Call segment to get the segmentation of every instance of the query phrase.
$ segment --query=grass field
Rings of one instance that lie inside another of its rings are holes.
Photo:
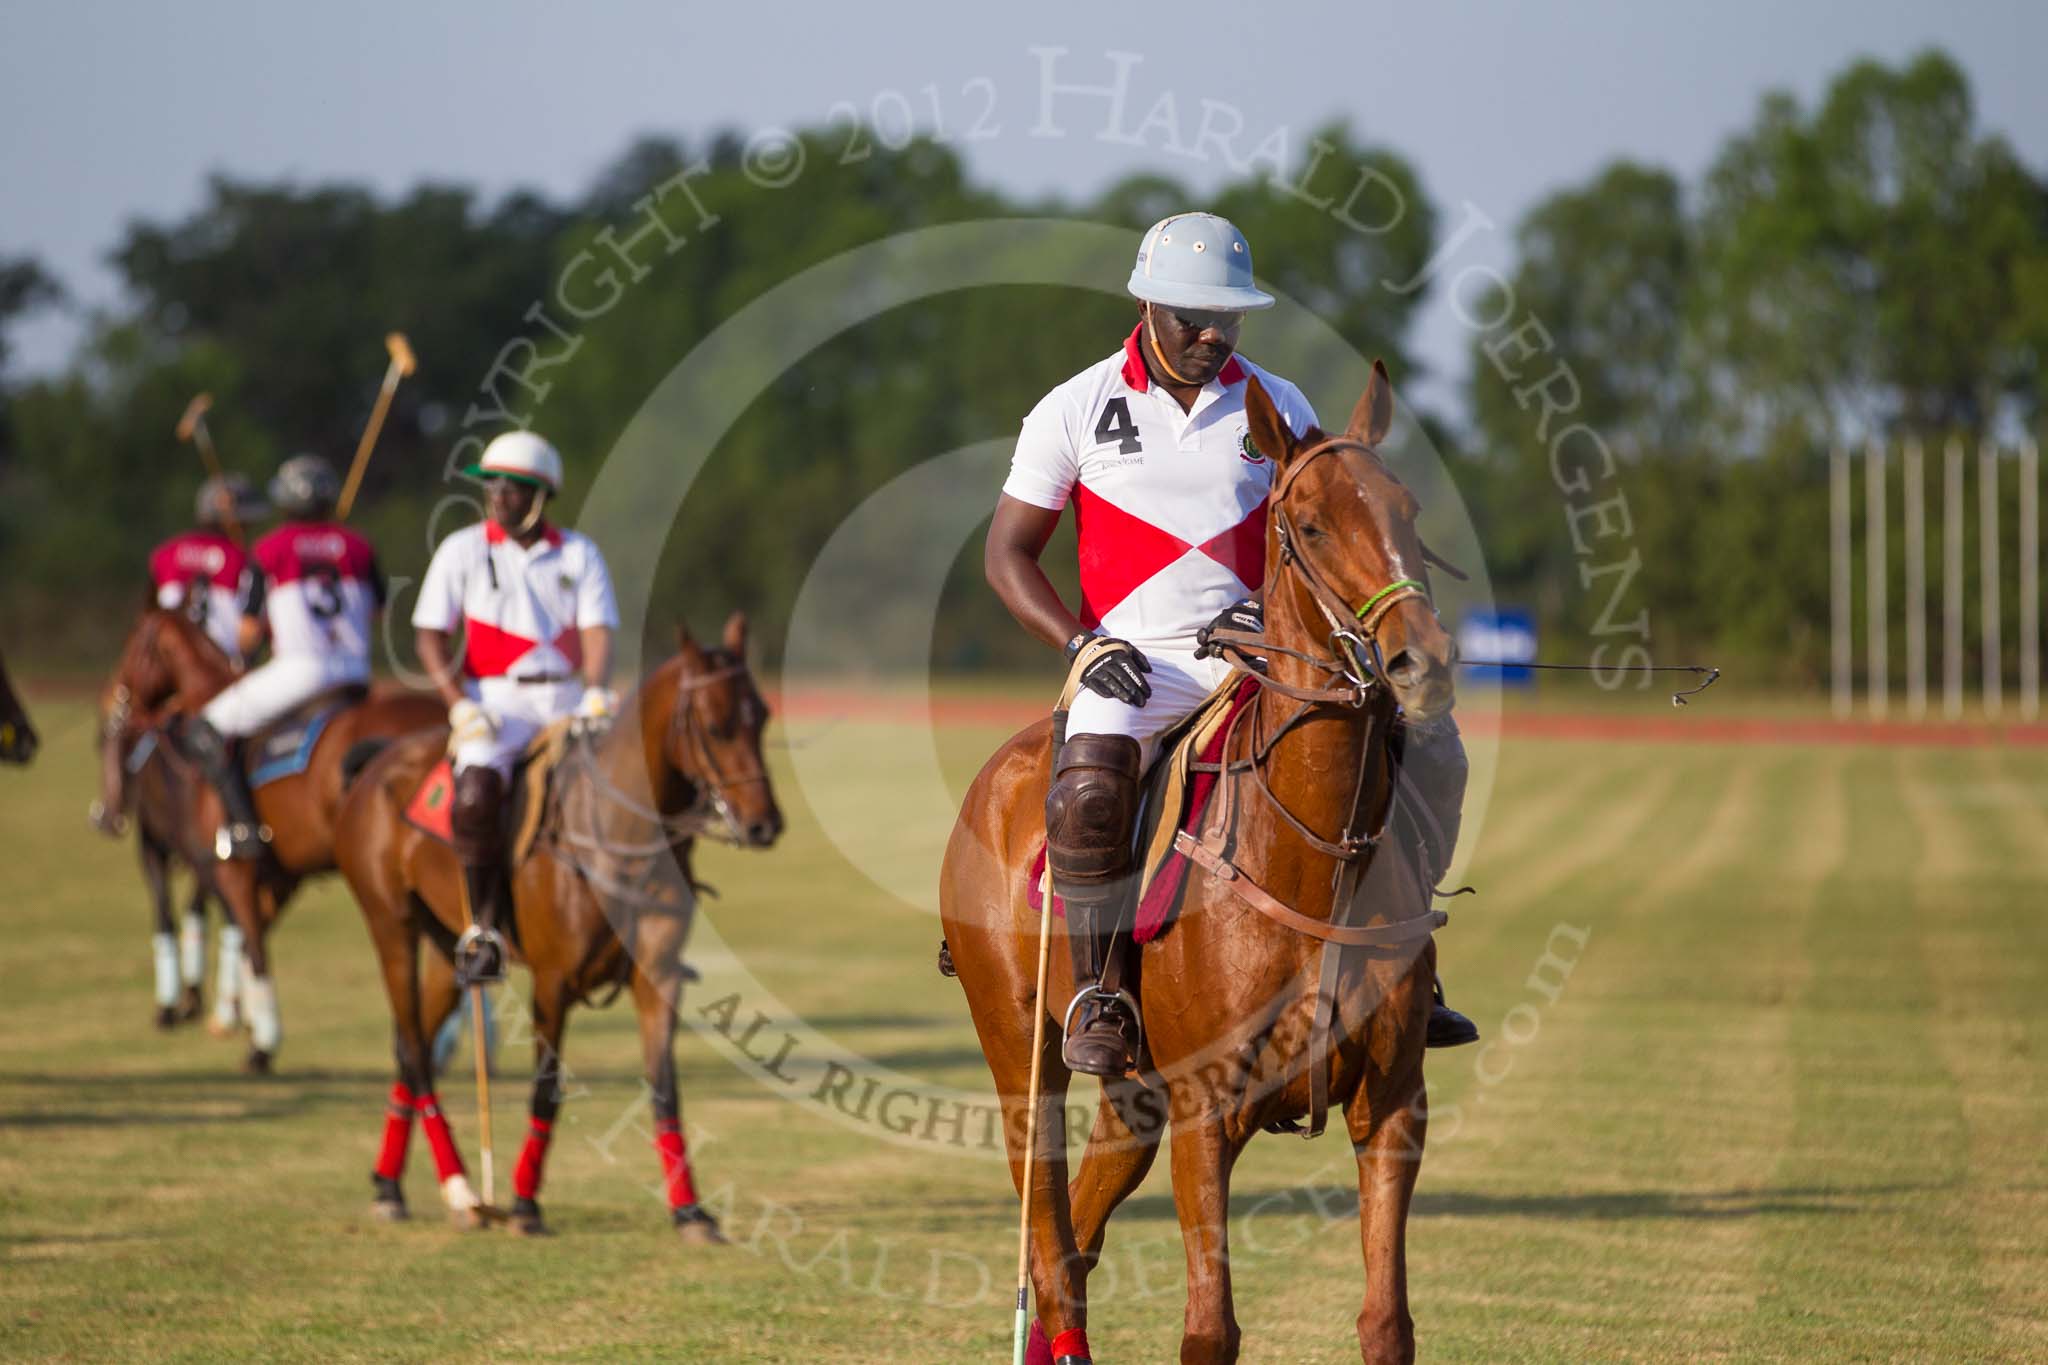
[[[1410,1234],[1415,1315],[1425,1358],[1441,1360],[2040,1360],[2048,1348],[2048,749],[1652,745],[1508,739],[1498,754],[1493,800],[1441,953],[1454,994],[1494,1043],[1432,1058],[1433,1127]],[[763,1039],[804,1021],[792,1087],[736,1067],[718,1038],[686,1036],[679,1056],[701,1181],[735,1242],[721,1251],[680,1247],[668,1229],[639,1115],[630,1008],[574,1016],[565,1051],[577,1082],[542,1196],[557,1235],[541,1243],[453,1231],[440,1219],[423,1142],[411,1155],[412,1224],[371,1222],[367,1178],[389,1079],[386,1012],[355,907],[332,881],[301,897],[274,941],[287,1030],[277,1078],[243,1079],[237,1044],[151,1030],[146,912],[129,854],[87,833],[89,718],[77,704],[43,703],[44,753],[34,770],[0,772],[0,1355],[10,1359],[667,1359],[708,1362],[992,1362],[1007,1359],[1014,1206],[1000,1165],[928,1143],[892,1141],[806,1101],[826,1043],[921,1083],[983,1092],[988,1084],[956,985],[933,972],[936,922],[856,873],[817,826],[821,805],[865,830],[908,879],[933,835],[892,821],[898,767],[856,762],[905,738],[884,724],[842,726],[808,750],[776,753],[792,832],[771,855],[712,850],[702,871],[723,890],[694,958],[707,977],[684,1013],[732,993],[775,1006]],[[1351,1156],[1340,1137],[1256,1142],[1238,1170],[1232,1248],[1248,1361],[1351,1361],[1361,1287]],[[1106,1362],[1173,1359],[1183,1301],[1177,1232],[1163,1163],[1113,1225],[1090,1334]],[[496,1113],[503,1169],[522,1123],[529,1049],[507,1043]],[[939,736],[947,773],[959,783],[1001,733],[965,726]],[[475,1133],[466,1066],[442,1085],[473,1170]]]

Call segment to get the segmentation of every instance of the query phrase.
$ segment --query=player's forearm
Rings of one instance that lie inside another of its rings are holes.
[[[451,707],[465,696],[459,682],[459,672],[453,661],[450,636],[447,632],[420,627],[416,632],[416,648],[423,670],[444,702]]]
[[[610,627],[582,627],[579,632],[582,649],[582,676],[587,686],[602,688],[607,686],[611,675],[614,632]]]
[[[1068,609],[1035,558],[1018,550],[992,547],[984,564],[988,582],[1015,619],[1035,638],[1053,648],[1059,649],[1085,628]]]

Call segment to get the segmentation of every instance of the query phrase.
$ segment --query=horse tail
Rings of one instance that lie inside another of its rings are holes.
[[[344,753],[341,763],[342,790],[346,791],[360,774],[391,742],[390,737],[373,737],[357,741]]]

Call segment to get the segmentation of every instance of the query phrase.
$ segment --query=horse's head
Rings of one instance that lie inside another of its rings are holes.
[[[1447,713],[1454,701],[1451,642],[1431,606],[1425,581],[1424,552],[1415,525],[1420,505],[1377,453],[1393,419],[1391,388],[1384,367],[1375,361],[1373,375],[1342,436],[1332,438],[1315,429],[1297,440],[1255,376],[1250,380],[1245,402],[1251,440],[1275,465],[1268,534],[1268,569],[1265,590],[1269,634],[1330,658],[1357,681],[1382,678],[1407,715],[1421,721]]]
[[[668,667],[673,671],[673,697],[662,733],[659,758],[668,778],[688,785],[711,809],[733,842],[756,848],[772,846],[784,826],[762,756],[761,740],[769,715],[745,659],[747,626],[745,614],[736,611],[727,622],[719,645],[704,648],[684,629],[678,630],[678,654]]]

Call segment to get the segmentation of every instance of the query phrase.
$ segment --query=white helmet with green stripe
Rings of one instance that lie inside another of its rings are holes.
[[[517,430],[501,434],[488,443],[478,461],[463,472],[478,478],[504,477],[544,488],[550,494],[559,494],[563,479],[563,465],[559,453],[548,441],[529,431]]]

